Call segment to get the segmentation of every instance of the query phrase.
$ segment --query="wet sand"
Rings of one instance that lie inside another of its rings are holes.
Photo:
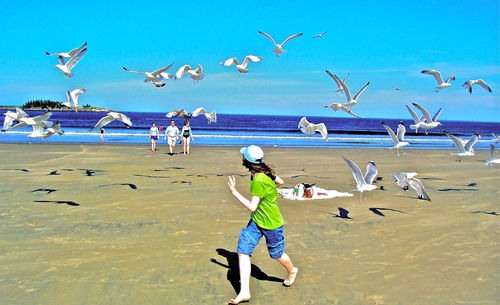
[[[242,165],[238,147],[192,147],[192,155],[167,155],[168,148],[162,145],[157,152],[151,152],[147,143],[141,146],[0,144],[0,196],[0,295],[4,304],[227,304],[228,299],[235,296],[238,275],[235,252],[239,232],[249,219],[249,213],[227,192],[226,175],[235,173],[238,189],[247,197],[249,176]],[[252,304],[499,304],[500,276],[500,206],[500,170],[499,166],[485,167],[488,151],[480,150],[477,157],[457,163],[449,150],[406,150],[399,158],[390,150],[353,149],[265,148],[267,162],[274,164],[289,188],[300,182],[315,183],[320,187],[345,192],[355,188],[353,176],[340,156],[345,156],[357,163],[364,173],[367,160],[374,160],[379,170],[380,184],[386,189],[368,192],[367,203],[358,203],[359,196],[310,201],[279,200],[285,220],[286,251],[300,270],[296,283],[290,288],[283,287],[279,281],[286,276],[281,266],[269,257],[263,240],[253,254]],[[400,171],[419,171],[432,202],[418,200],[412,190],[405,192],[391,181],[389,175]],[[335,217],[339,207],[346,209],[352,219]]]

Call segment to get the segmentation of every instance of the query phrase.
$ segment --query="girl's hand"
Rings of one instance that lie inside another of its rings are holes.
[[[236,184],[234,176],[228,176],[228,180],[227,184],[230,191],[233,192],[236,188]]]

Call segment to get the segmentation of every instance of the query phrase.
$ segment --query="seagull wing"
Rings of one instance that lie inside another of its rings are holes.
[[[442,109],[440,108],[435,114],[433,118],[432,117],[432,122],[437,122],[440,115],[441,115]]]
[[[66,65],[69,71],[70,70],[80,61],[80,59],[86,54],[87,50],[87,49],[85,48],[74,56],[70,58],[70,59],[66,64]]]
[[[175,79],[180,78],[181,78],[184,73],[189,70],[191,70],[191,67],[188,65],[184,65],[182,66],[181,66],[175,74]]]
[[[307,127],[308,127],[310,123],[307,121],[306,117],[302,117],[298,125],[298,127],[303,133],[307,133]]]
[[[350,169],[357,184],[357,189],[361,188],[361,186],[365,184],[365,180],[363,178],[362,173],[359,167],[352,161],[344,157],[343,158]]]
[[[413,188],[417,193],[420,200],[421,199],[431,201],[430,198],[426,192],[423,185],[421,181],[417,179],[409,179],[408,184],[409,182],[409,186]]]
[[[462,142],[462,141],[453,135],[445,131],[444,133],[454,142],[457,148],[459,154],[460,153],[464,153],[465,151],[464,146]]]
[[[169,69],[174,63],[171,63],[171,64],[163,68],[156,70],[152,72],[150,73],[155,76]]]
[[[349,74],[348,72],[344,79],[343,82],[344,80],[344,84],[345,83],[349,75]]]
[[[199,64],[197,68],[196,70],[195,68],[195,72],[199,75],[203,75],[203,68],[201,64]]]
[[[400,172],[395,175],[391,175],[391,179],[396,180],[398,186],[402,188],[403,189],[407,189],[408,185],[408,178],[406,173],[402,172]]]
[[[406,105],[405,105],[408,110],[410,113],[416,125],[417,124],[421,122],[421,121],[417,114],[410,108]]]
[[[114,120],[116,119],[109,114],[99,120],[95,126],[91,129],[90,130],[98,129],[105,126],[110,123]]]
[[[449,77],[446,81],[446,83],[448,83],[452,80],[455,80],[455,76],[453,75]]]
[[[2,130],[4,131],[8,129],[13,124],[14,120],[15,119],[8,115],[5,115],[4,123],[3,126]]]
[[[75,55],[77,53],[83,49],[87,46],[87,42],[85,42],[81,47],[77,48],[74,49],[67,53],[71,56],[71,57]]]
[[[337,84],[338,88],[342,88],[342,87],[338,80],[337,79],[339,78],[335,78],[334,75],[334,74],[327,70],[325,70],[326,73],[331,77],[332,77],[336,84]]]
[[[492,144],[490,144],[489,154],[490,156],[490,160],[494,160],[499,159],[498,153],[497,153],[494,145]]]
[[[369,161],[367,165],[367,170],[365,175],[364,178],[365,183],[369,184],[371,185],[376,177],[378,173],[377,167],[373,161]]]
[[[404,141],[405,134],[406,132],[406,128],[403,124],[399,124],[398,126],[396,135],[399,140],[400,141]]]
[[[61,56],[59,56],[58,59],[60,65],[65,65],[65,63],[66,63],[64,58]]]
[[[117,120],[118,120],[125,124],[126,126],[131,127],[133,125],[129,117],[124,114],[120,113],[118,113],[118,117]]]
[[[260,62],[258,61],[262,60],[262,57],[251,55],[247,55],[244,60],[243,63],[243,65],[247,65],[249,61],[256,62]]]
[[[382,123],[382,124],[387,131],[391,137],[394,143],[397,145],[400,141],[396,135],[390,127],[383,122]]]
[[[271,40],[273,43],[274,44],[276,45],[276,43],[272,37],[268,34],[260,31],[257,32]]]
[[[237,58],[235,57],[227,59],[223,62],[221,62],[221,65],[227,66],[231,66],[233,64],[239,65],[239,62]]]
[[[490,92],[492,92],[491,88],[490,88],[484,80],[480,79],[476,80],[474,80],[472,84],[476,84],[480,86],[486,90]]]
[[[422,70],[421,73],[426,74],[428,74],[433,75],[438,85],[439,85],[444,82],[443,81],[443,80],[440,72],[436,70]]]
[[[423,107],[415,103],[412,103],[415,107],[419,109],[425,117],[428,123],[434,122],[433,121],[428,111]]]
[[[124,70],[130,72],[139,74],[144,75],[147,73],[128,69],[126,67],[122,67]]]
[[[319,123],[321,124],[313,124],[313,130],[316,132],[320,132],[320,133],[325,141],[328,140],[328,132],[325,124],[323,123]]]
[[[289,41],[292,39],[299,37],[303,35],[303,33],[298,33],[300,34],[296,34],[289,37],[285,39],[281,45],[282,46],[283,46]]]
[[[174,110],[172,111],[171,111],[165,115],[167,118],[175,117],[179,111],[178,110]]]
[[[21,109],[20,108],[16,108],[16,112],[17,118],[18,119],[26,117],[29,117],[29,115]]]
[[[350,102],[352,100],[350,91],[348,86],[334,74],[333,75],[333,76],[335,80],[343,89],[346,95],[347,102]]]
[[[361,117],[357,115],[349,109],[343,105],[342,105],[340,109],[353,116],[357,118],[361,118]]]
[[[191,115],[192,117],[196,117],[200,115],[200,114],[204,114],[206,113],[206,109],[205,111],[204,107],[199,107],[197,108],[193,111]]]
[[[368,86],[369,86],[370,82],[366,82],[368,83],[363,87],[360,90],[354,97],[354,100],[357,100],[360,95],[365,91]]]
[[[478,136],[479,135],[475,134],[471,136],[471,137],[466,143],[464,147],[465,151],[471,151],[471,150],[473,146],[477,141],[478,140]]]

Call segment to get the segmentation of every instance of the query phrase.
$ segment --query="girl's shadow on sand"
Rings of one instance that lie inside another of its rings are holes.
[[[218,261],[214,258],[211,258],[210,261],[220,266],[224,267],[228,269],[227,274],[227,279],[231,284],[236,293],[239,293],[240,289],[239,267],[238,256],[237,252],[231,252],[225,249],[219,248],[216,250],[218,254],[226,258],[227,262],[227,265]],[[284,279],[272,276],[269,276],[265,273],[257,266],[255,264],[251,264],[251,276],[258,280],[267,281],[278,282],[283,283]]]

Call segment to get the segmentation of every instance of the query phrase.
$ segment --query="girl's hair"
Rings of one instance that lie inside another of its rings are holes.
[[[184,124],[186,127],[189,123],[189,120],[185,120]]]
[[[260,173],[264,173],[274,181],[276,179],[276,175],[274,171],[274,167],[272,165],[268,165],[264,162],[258,164],[252,163],[243,157],[243,161],[242,165],[248,169],[252,174]]]
[[[156,125],[156,122],[153,122],[151,123]]]

